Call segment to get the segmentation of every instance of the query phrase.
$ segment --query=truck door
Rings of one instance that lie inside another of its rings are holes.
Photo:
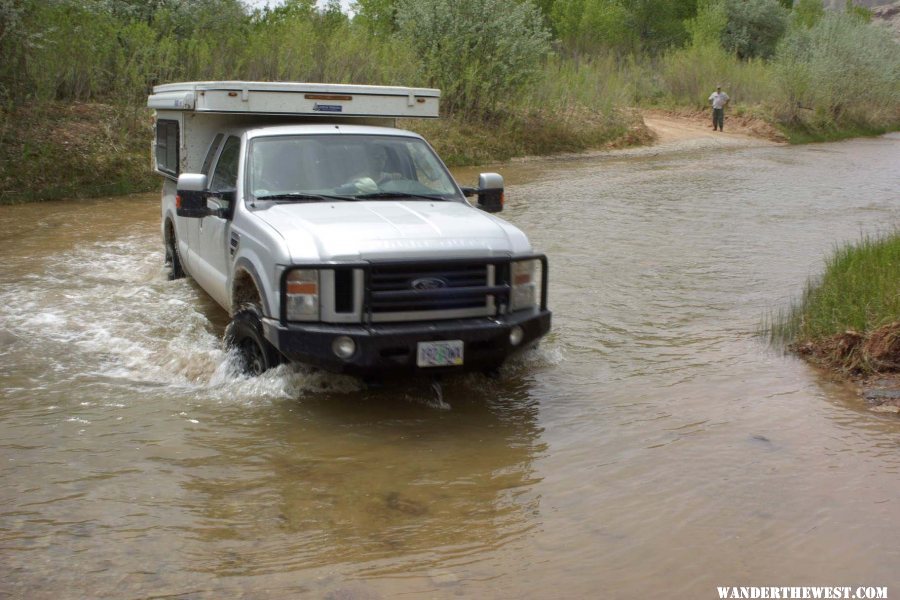
[[[203,288],[222,306],[228,308],[230,303],[230,295],[228,287],[229,268],[231,261],[228,239],[235,202],[237,201],[237,179],[240,154],[240,138],[230,135],[226,140],[213,169],[209,185],[210,191],[221,195],[222,199],[217,201],[224,210],[225,217],[207,216],[200,221],[197,244],[197,265],[191,270],[196,271],[195,277]]]

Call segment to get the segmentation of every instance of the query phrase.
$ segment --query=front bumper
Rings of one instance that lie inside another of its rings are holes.
[[[293,323],[284,325],[277,320],[265,319],[263,323],[265,337],[289,360],[315,365],[329,371],[364,376],[419,372],[433,374],[498,368],[509,356],[533,345],[550,330],[551,314],[550,310],[536,310],[499,316],[429,322],[399,323],[364,325],[337,325],[317,323]],[[449,367],[417,367],[417,343],[443,340],[460,340],[464,342],[463,365]],[[347,360],[339,359],[332,350],[332,343],[337,336],[349,336],[356,344],[356,352]],[[511,329],[518,324],[524,332],[522,342],[513,347],[509,340]]]

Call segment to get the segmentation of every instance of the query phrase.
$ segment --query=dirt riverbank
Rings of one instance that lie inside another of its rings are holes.
[[[786,138],[771,124],[758,118],[726,114],[725,130],[721,132],[712,129],[709,111],[676,111],[648,110],[643,112],[644,122],[656,138],[658,144],[673,144],[689,142],[727,146],[746,145],[760,145],[780,143],[786,143]]]
[[[828,338],[794,346],[791,350],[815,365],[855,384],[858,392],[873,411],[900,414],[900,321],[885,325],[865,334],[854,331],[846,331]]]

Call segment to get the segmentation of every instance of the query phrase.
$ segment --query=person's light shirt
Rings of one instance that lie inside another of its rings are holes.
[[[722,92],[714,92],[710,95],[709,99],[712,103],[712,107],[715,109],[722,109],[725,105],[729,99],[729,97],[726,93]]]

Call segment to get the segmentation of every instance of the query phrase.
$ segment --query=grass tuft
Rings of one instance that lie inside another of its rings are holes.
[[[820,279],[809,282],[800,300],[788,308],[770,315],[764,326],[772,342],[789,348],[847,372],[868,373],[883,370],[897,370],[900,365],[900,324],[896,321],[900,315],[900,231],[889,235],[863,237],[858,243],[838,248],[827,261],[824,275]]]

